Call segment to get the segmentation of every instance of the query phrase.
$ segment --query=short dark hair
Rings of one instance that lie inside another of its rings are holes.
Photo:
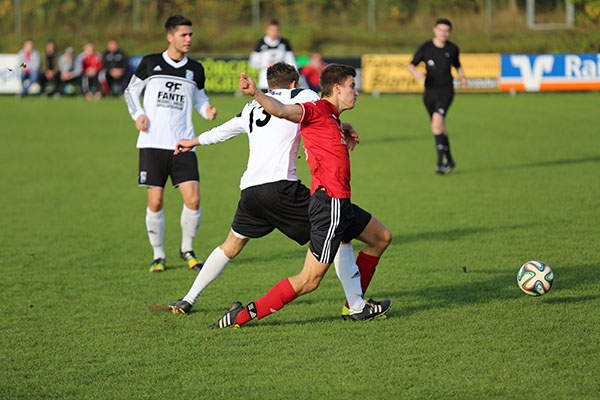
[[[440,24],[443,24],[449,26],[452,31],[452,24],[450,20],[445,18],[440,18],[438,19],[437,19],[434,26],[436,26]]]
[[[356,72],[354,68],[350,66],[341,64],[329,64],[322,70],[320,76],[319,80],[322,92],[322,96],[330,96],[332,93],[333,87],[336,83],[341,85],[345,82],[348,76],[356,77]]]
[[[274,18],[272,18],[267,21],[267,26],[269,26],[273,25],[280,26],[280,24],[278,20]]]
[[[299,74],[295,67],[284,62],[278,62],[269,67],[266,72],[269,89],[286,88],[293,82],[298,82],[299,78]]]
[[[176,15],[171,16],[166,20],[165,25],[165,29],[167,33],[171,33],[176,30],[178,26],[182,26],[183,25],[188,26],[192,26],[192,22],[184,16],[178,14]]]

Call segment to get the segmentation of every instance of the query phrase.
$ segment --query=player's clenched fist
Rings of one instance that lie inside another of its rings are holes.
[[[217,109],[213,106],[210,104],[208,104],[206,109],[206,113],[207,119],[212,120],[213,120],[216,118],[217,114]]]
[[[248,76],[243,72],[240,75],[239,86],[242,93],[253,96],[256,90],[256,86],[252,78]]]
[[[140,115],[137,119],[135,123],[137,129],[141,131],[146,132],[148,128],[148,119],[146,115]]]

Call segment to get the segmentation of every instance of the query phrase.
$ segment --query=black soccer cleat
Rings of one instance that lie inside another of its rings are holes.
[[[181,300],[169,304],[169,309],[172,313],[177,314],[188,314],[192,308],[192,304],[191,304],[186,301],[182,299],[179,299]]]
[[[448,166],[442,165],[437,165],[435,170],[436,174],[443,175],[448,173],[449,171],[447,167]]]
[[[241,302],[237,301],[233,302],[231,306],[218,321],[208,327],[212,329],[219,328],[224,328],[232,326],[235,327],[240,327],[236,323],[236,318],[239,313],[245,309]]]
[[[154,273],[160,272],[164,272],[166,268],[166,260],[163,258],[159,258],[154,260],[149,269],[149,272]]]
[[[357,321],[365,321],[373,319],[377,317],[382,316],[388,311],[391,306],[391,302],[388,298],[378,302],[371,299],[365,302],[365,306],[362,311],[358,313],[350,314],[345,319]]]
[[[452,171],[456,166],[456,162],[453,160],[452,160],[445,165],[446,171],[446,173],[448,173]]]
[[[203,262],[199,261],[196,256],[193,250],[184,252],[183,253],[180,249],[180,257],[187,262],[189,268],[196,271],[200,271],[201,270],[203,266]]]

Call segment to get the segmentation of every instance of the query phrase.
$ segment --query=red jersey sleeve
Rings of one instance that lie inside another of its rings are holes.
[[[320,114],[320,110],[317,106],[315,102],[307,102],[303,103],[298,104],[302,107],[302,115],[300,121],[301,124],[305,124],[310,123],[316,120]]]

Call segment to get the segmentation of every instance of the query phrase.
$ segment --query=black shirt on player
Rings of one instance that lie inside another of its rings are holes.
[[[434,45],[433,40],[429,40],[421,45],[417,50],[411,62],[415,66],[421,62],[425,63],[427,72],[425,82],[425,88],[453,88],[453,79],[451,73],[451,67],[460,68],[459,53],[459,47],[450,41],[446,41],[445,45],[442,49]]]

